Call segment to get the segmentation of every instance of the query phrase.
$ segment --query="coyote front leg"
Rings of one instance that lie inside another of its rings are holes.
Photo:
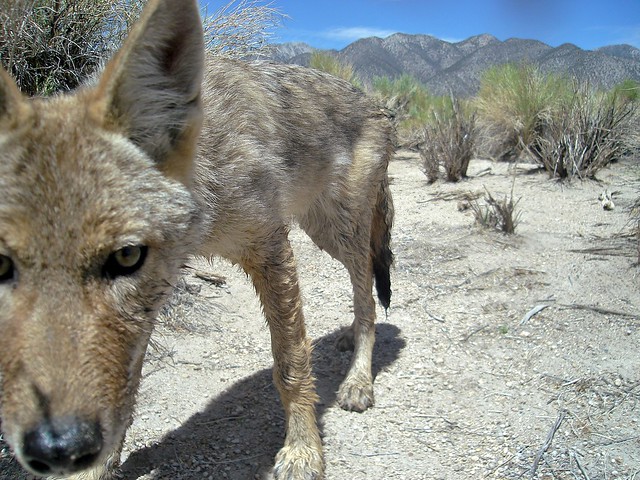
[[[284,446],[276,456],[274,470],[275,478],[279,480],[322,479],[323,471],[322,447],[316,421],[315,406],[317,399],[311,369],[311,345],[306,333],[294,258],[288,238],[288,229],[282,226],[259,247],[241,261],[243,268],[251,277],[262,304],[271,334],[272,351],[274,359],[273,379],[281,397],[286,419],[286,435]]]

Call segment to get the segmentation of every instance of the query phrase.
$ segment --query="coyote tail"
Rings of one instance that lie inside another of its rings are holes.
[[[391,294],[391,289],[390,268],[393,263],[394,257],[390,247],[391,239],[391,230],[393,222],[394,211],[392,199],[389,188],[389,183],[386,172],[379,186],[376,203],[374,208],[370,242],[373,272],[377,294],[382,306],[387,310],[390,306]]]

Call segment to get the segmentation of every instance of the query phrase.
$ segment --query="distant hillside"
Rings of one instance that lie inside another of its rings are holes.
[[[565,44],[554,48],[539,41],[514,38],[502,41],[488,34],[478,35],[457,43],[447,42],[428,35],[411,35],[398,33],[383,39],[374,37],[359,40],[338,51],[332,51],[340,60],[351,63],[359,76],[366,83],[370,83],[375,76],[397,77],[405,73],[412,75],[427,85],[433,94],[445,94],[452,90],[456,95],[467,96],[475,94],[478,90],[482,73],[489,67],[510,62],[527,62],[540,67],[543,71],[569,75],[607,89],[626,79],[640,80],[640,49],[627,45],[607,46],[594,51],[583,50],[572,44]],[[307,65],[314,48],[304,43],[287,43],[274,45],[272,58],[277,61]]]

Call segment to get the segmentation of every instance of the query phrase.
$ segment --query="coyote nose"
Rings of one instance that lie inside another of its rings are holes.
[[[39,474],[68,474],[90,467],[98,456],[102,448],[103,442],[100,426],[97,422],[86,421],[73,417],[60,418],[62,419],[45,420],[34,429],[26,433],[24,437],[23,452],[24,460],[33,471]]]

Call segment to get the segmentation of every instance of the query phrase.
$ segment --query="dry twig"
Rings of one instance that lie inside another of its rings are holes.
[[[536,455],[534,461],[530,470],[530,477],[532,480],[535,476],[539,463],[542,458],[544,454],[550,447],[554,437],[556,433],[560,427],[566,416],[567,411],[562,410],[559,414],[546,439],[544,443]]]
[[[541,311],[550,306],[546,304],[542,304],[537,306],[536,306],[527,313],[523,318],[520,323],[520,325],[524,325],[525,324],[534,316]]]
[[[567,309],[587,310],[591,311],[605,315],[612,315],[619,316],[632,319],[640,319],[640,315],[631,313],[608,309],[600,307],[580,304],[558,304],[558,306]]]

